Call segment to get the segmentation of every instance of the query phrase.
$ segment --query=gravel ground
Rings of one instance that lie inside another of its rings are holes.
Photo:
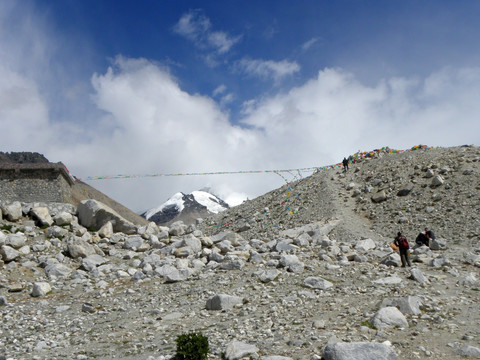
[[[233,339],[256,346],[258,350],[245,358],[280,355],[298,359],[321,359],[323,347],[330,341],[359,342],[390,342],[399,359],[463,359],[464,347],[480,348],[479,278],[480,258],[480,176],[480,148],[469,146],[381,155],[354,165],[345,173],[339,169],[323,171],[278,189],[211,218],[182,235],[161,238],[159,229],[160,246],[148,236],[143,236],[146,246],[134,250],[126,248],[129,236],[100,237],[94,232],[83,236],[105,263],[85,271],[85,260],[69,257],[66,237],[50,238],[27,217],[15,222],[2,220],[2,231],[5,236],[15,232],[24,234],[30,252],[0,265],[0,309],[0,356],[10,359],[169,359],[175,354],[177,335],[198,330],[208,337],[211,351],[209,359],[220,359]],[[425,226],[432,228],[443,245],[440,249],[412,253],[413,268],[400,268],[398,258],[388,246],[400,229],[413,245],[415,237]],[[417,298],[421,304],[417,313],[404,315],[408,325],[379,328],[372,324],[372,317],[391,300]],[[205,309],[207,300],[218,294],[240,297],[242,302],[230,308],[218,311]],[[160,272],[165,262],[179,269],[190,269],[187,278],[172,282]],[[192,238],[201,239],[202,249],[182,255],[177,250]],[[38,298],[31,296],[33,284],[46,281],[52,290]],[[62,265],[71,270],[66,276],[53,276],[47,272],[49,264]],[[310,288],[304,281],[312,276],[329,282],[329,288]],[[365,251],[356,246],[365,239],[373,240],[375,248]],[[264,281],[260,276],[267,271],[277,271],[276,276]],[[414,185],[405,197],[397,194],[409,184]],[[221,247],[222,260],[214,261],[212,255]],[[442,185],[431,186],[435,176],[442,176]],[[374,203],[371,198],[383,192],[384,199]],[[63,226],[70,234],[80,225]],[[417,270],[426,281],[420,281],[412,269]],[[222,241],[225,237],[230,240],[230,247]],[[149,260],[152,253],[160,259]]]

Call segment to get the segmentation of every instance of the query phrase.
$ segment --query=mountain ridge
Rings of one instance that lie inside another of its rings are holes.
[[[188,225],[194,224],[197,220],[222,211],[229,208],[229,205],[217,196],[210,193],[204,190],[198,190],[188,194],[181,192],[176,193],[165,202],[159,206],[146,211],[140,215],[149,221],[153,221],[158,225],[167,226],[177,221],[181,221]]]

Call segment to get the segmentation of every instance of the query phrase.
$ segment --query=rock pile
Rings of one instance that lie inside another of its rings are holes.
[[[0,245],[0,311],[2,318],[0,335],[0,357],[11,359],[171,359],[175,353],[175,338],[183,333],[200,331],[209,338],[212,359],[258,358],[267,360],[282,359],[455,359],[480,357],[480,339],[478,302],[480,289],[479,175],[480,150],[474,146],[384,156],[353,165],[347,174],[337,170],[320,172],[194,225],[178,222],[162,228],[154,224],[134,225],[101,203],[91,200],[84,201],[77,207],[67,204],[22,204],[17,202],[1,205]],[[426,225],[435,230],[438,243],[412,249],[413,268],[401,269],[399,256],[390,247],[391,237],[401,227],[411,240]],[[383,201],[376,194],[384,192]]]

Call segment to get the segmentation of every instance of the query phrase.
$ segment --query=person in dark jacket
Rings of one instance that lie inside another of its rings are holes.
[[[432,230],[430,230],[427,228],[425,228],[425,235],[430,241],[435,240],[435,236]]]
[[[344,171],[347,171],[348,169],[348,160],[344,157],[343,161],[342,162],[344,169]]]
[[[401,232],[398,232],[396,237],[394,241],[394,243],[399,249],[402,265],[402,267],[404,267],[408,264],[409,267],[411,267],[411,263],[408,255],[409,245],[407,240],[406,237],[401,234]]]

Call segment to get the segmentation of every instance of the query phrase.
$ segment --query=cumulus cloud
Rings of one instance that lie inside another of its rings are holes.
[[[255,59],[251,59],[245,58],[236,62],[236,67],[241,71],[247,74],[252,76],[256,76],[260,77],[264,79],[274,79],[276,82],[287,76],[290,76],[296,72],[300,71],[300,66],[295,62],[290,62],[286,60],[278,61]]]
[[[173,28],[173,31],[193,42],[198,48],[206,50],[212,50],[217,54],[226,54],[234,45],[240,41],[241,36],[231,36],[226,32],[212,30],[212,25],[208,17],[205,16],[201,10],[192,10],[182,16]],[[211,55],[207,59],[212,62]]]
[[[54,116],[56,104],[65,102],[65,97],[57,90],[66,84],[46,81],[34,73],[48,74],[51,70],[48,51],[39,51],[33,66],[36,71],[24,71],[30,60],[14,54],[15,42],[7,40],[5,50],[10,56],[0,56],[0,141],[3,151],[38,151],[51,160],[64,162],[74,176],[80,177],[125,174],[139,177],[129,179],[88,181],[95,187],[136,211],[157,206],[178,191],[189,192],[208,186],[225,199],[236,202],[246,197],[252,198],[284,184],[283,178],[263,170],[321,166],[339,162],[342,158],[359,150],[369,150],[383,146],[404,149],[420,143],[435,146],[450,146],[480,142],[480,102],[480,68],[446,68],[424,77],[409,78],[405,77],[386,78],[373,85],[362,82],[353,74],[341,69],[325,68],[296,88],[278,90],[278,94],[250,99],[240,123],[234,123],[227,111],[222,109],[222,99],[229,95],[227,87],[218,87],[212,96],[187,93],[168,69],[148,60],[116,56],[110,67],[88,77],[91,82],[90,94],[80,91],[73,96],[88,108],[89,118],[74,116],[68,106],[63,106],[62,121]],[[271,63],[260,61],[245,61],[243,71],[272,78],[291,75],[300,70],[298,64],[289,62]],[[241,171],[260,170],[258,174],[142,177],[148,175],[206,172]],[[181,30],[193,37],[204,29],[209,30],[208,21],[186,19]],[[0,23],[0,39],[8,39],[9,32]],[[33,25],[21,37],[27,39],[28,31],[39,30]],[[36,46],[50,48],[47,42]],[[290,179],[293,175],[283,174]]]

